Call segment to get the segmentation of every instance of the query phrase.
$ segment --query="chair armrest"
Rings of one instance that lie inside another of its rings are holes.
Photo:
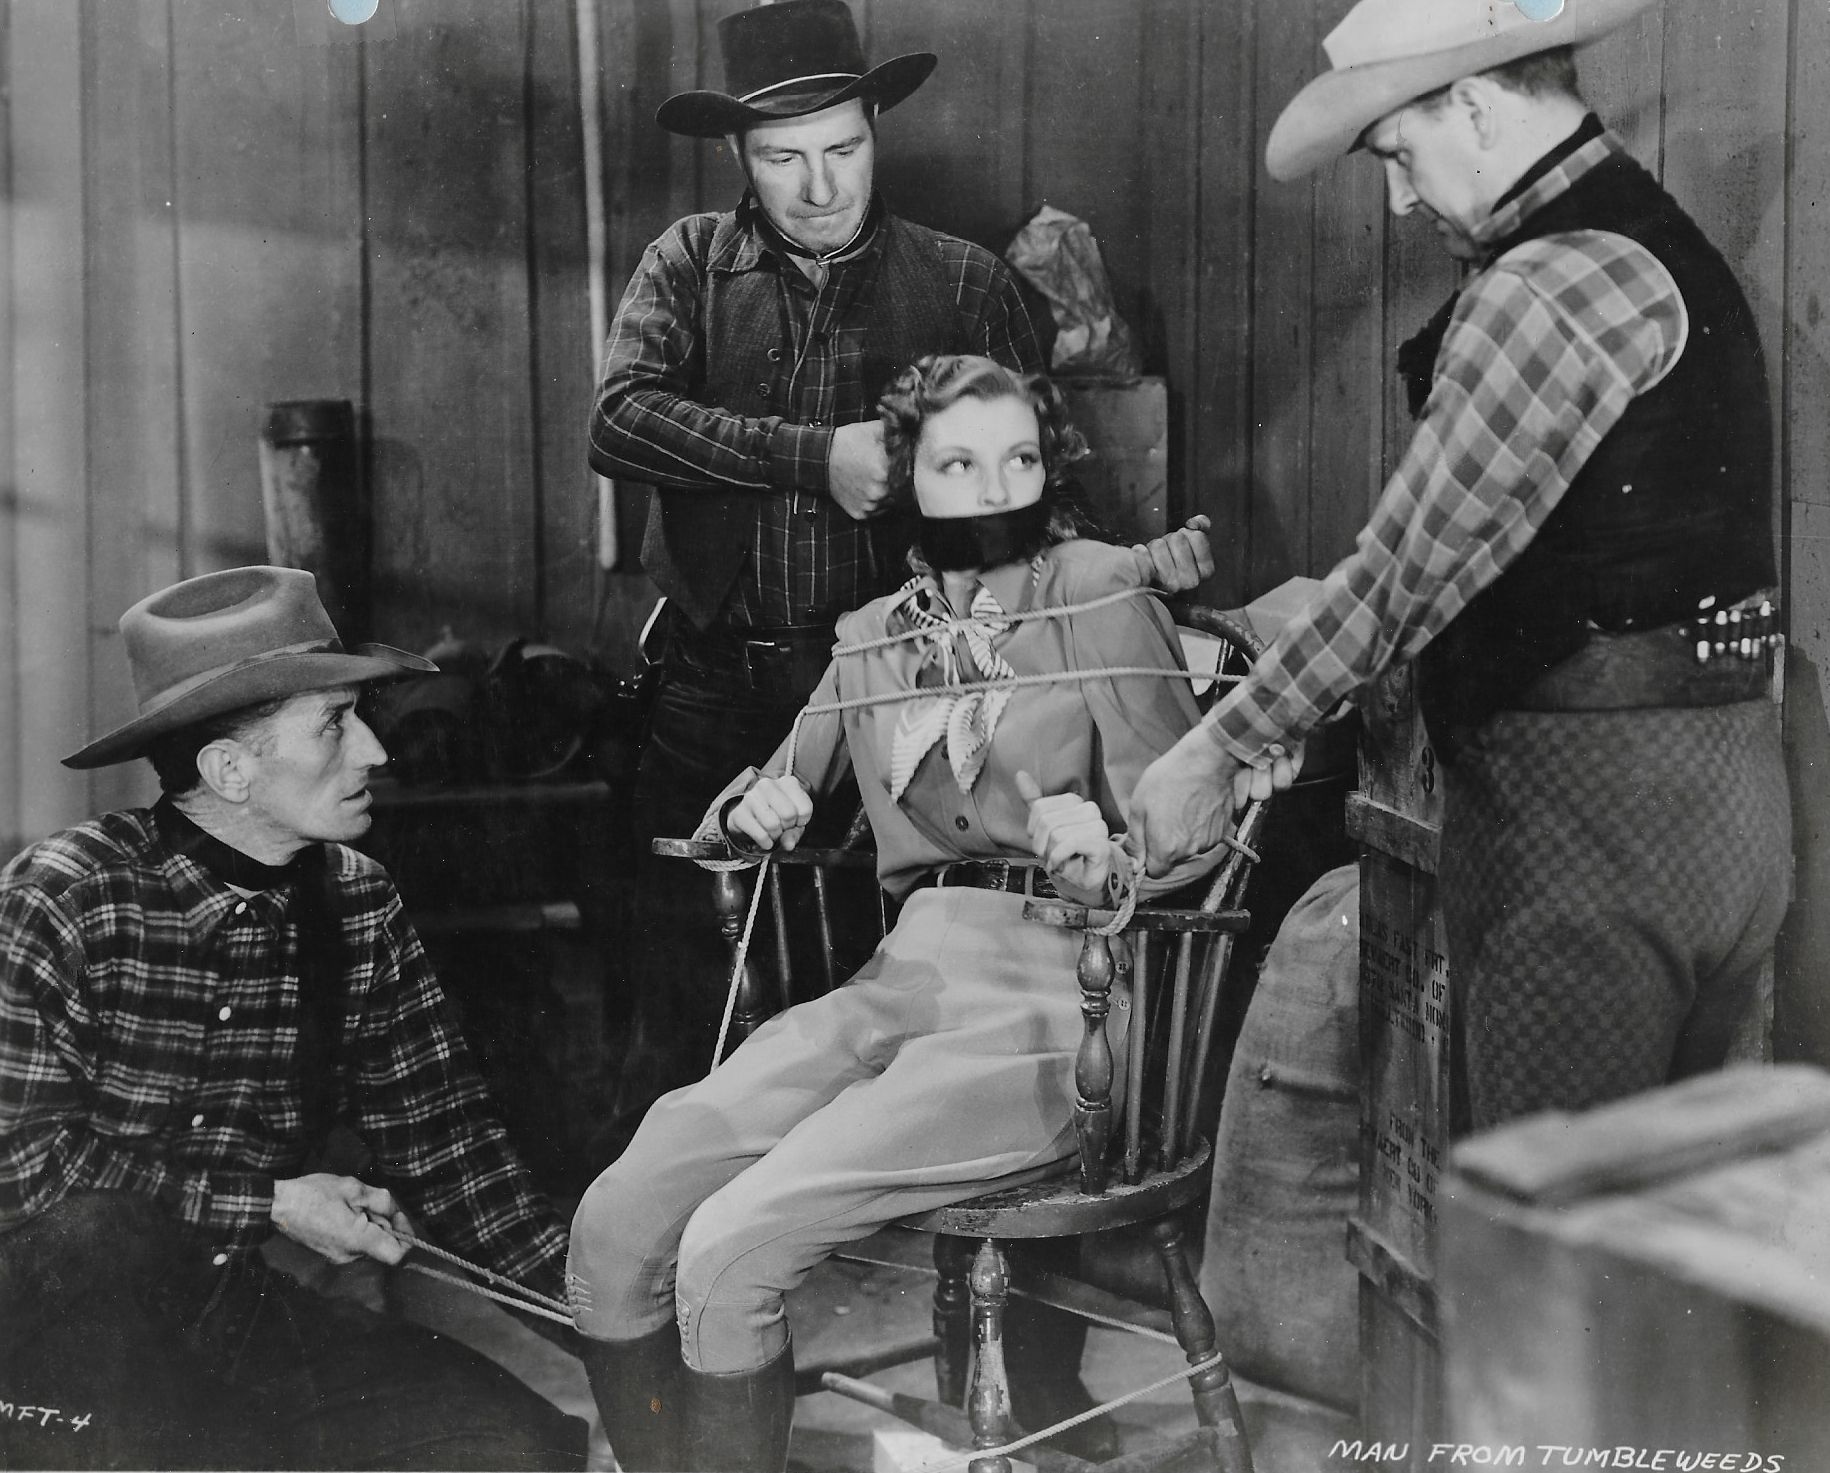
[[[872,851],[846,848],[798,848],[790,851],[771,851],[770,856],[776,864],[826,868],[872,870],[877,859]],[[658,837],[651,841],[651,851],[658,856],[700,861],[725,862],[759,858],[757,854],[743,852],[721,839],[690,839]]]
[[[1175,933],[1241,933],[1250,925],[1250,912],[1242,909],[1210,911],[1151,907],[1139,905],[1127,929]],[[1110,924],[1117,915],[1115,910],[1059,900],[1033,899],[1025,902],[1024,919],[1070,929],[1089,930]]]

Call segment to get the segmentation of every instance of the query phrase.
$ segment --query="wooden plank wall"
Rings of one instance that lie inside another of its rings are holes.
[[[67,774],[55,759],[129,707],[114,620],[127,602],[175,577],[263,555],[255,441],[266,402],[345,396],[359,408],[376,517],[376,636],[423,647],[446,626],[485,643],[536,632],[625,666],[652,591],[636,570],[597,570],[594,490],[581,456],[595,352],[587,311],[575,0],[386,0],[367,27],[341,27],[317,0],[18,0],[0,9],[5,227],[0,236],[0,643],[0,847],[145,792],[137,773]],[[1293,186],[1263,176],[1262,141],[1348,0],[853,0],[871,53],[936,49],[941,70],[883,123],[880,180],[896,208],[999,249],[1043,201],[1087,218],[1102,246],[1118,302],[1172,392],[1172,514],[1207,511],[1221,528],[1214,600],[1238,601],[1294,573],[1321,573],[1347,550],[1407,432],[1389,358],[1454,283],[1429,232],[1385,217],[1377,172],[1357,157]],[[1781,400],[1792,639],[1788,720],[1798,798],[1800,889],[1785,945],[1794,977],[1830,952],[1830,721],[1821,669],[1830,641],[1830,436],[1821,407],[1830,388],[1830,251],[1821,219],[1830,182],[1830,19],[1788,0],[1670,0],[1583,58],[1592,99],[1721,244],[1755,299]],[[600,32],[608,270],[613,297],[651,237],[682,212],[729,205],[739,182],[722,146],[666,137],[651,122],[663,96],[717,79],[715,22],[740,0],[593,0]],[[1781,998],[1787,1046],[1830,1059],[1830,1013],[1796,985]],[[633,554],[641,507],[624,506],[623,546]]]

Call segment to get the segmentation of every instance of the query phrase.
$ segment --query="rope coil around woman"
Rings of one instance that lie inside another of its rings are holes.
[[[792,776],[801,724],[805,718],[920,699],[1073,682],[1139,677],[1215,682],[1236,682],[1240,677],[1156,666],[1110,666],[1096,669],[1050,672],[915,688],[804,706],[791,723],[785,747],[784,774]],[[745,921],[735,947],[726,1000],[708,1074],[722,1059],[773,854],[765,853],[693,861],[712,873],[758,868]],[[1114,936],[1132,924],[1148,859],[1141,845],[1119,837],[1132,862],[1122,898],[1111,921],[1088,929],[1101,936]],[[1064,619],[1139,597],[1153,596],[1146,587],[1126,588],[1078,603],[1052,606],[1002,615],[1005,624]],[[961,633],[974,621],[956,616],[931,627],[919,627],[833,648],[834,659],[862,654],[901,643]],[[1224,841],[1232,848],[1243,848],[1230,836]]]
[[[1159,678],[1199,681],[1234,681],[1240,677],[1153,666],[1114,666],[1094,669],[1017,676],[917,688],[806,706],[796,715],[786,742],[784,771],[792,775],[801,723],[806,717],[932,697],[1100,679]],[[570,1326],[576,1325],[568,1306],[412,1235],[396,1231],[395,1236],[410,1248],[422,1250],[486,1281],[481,1284],[422,1264],[407,1263],[403,1267],[531,1314]],[[748,868],[759,870],[742,931],[734,950],[734,964],[711,1067],[722,1058],[768,872],[770,853],[719,860],[695,860],[703,869],[720,872]],[[1000,1448],[970,1452],[925,1466],[922,1472],[960,1466],[976,1458],[1015,1452],[1110,1410],[1217,1365],[1223,1357],[1216,1355]],[[1132,924],[1148,860],[1141,846],[1120,837],[1132,862],[1120,902],[1109,921],[1087,929],[1098,935],[1113,936]],[[834,658],[855,655],[914,639],[959,635],[971,621],[955,617],[934,625],[834,648]],[[1150,593],[1144,588],[1121,590],[1086,601],[1005,615],[1006,624],[1070,617]],[[1160,1333],[1101,1316],[1090,1316],[1115,1327],[1165,1340]],[[1225,843],[1255,859],[1251,851],[1229,836]]]

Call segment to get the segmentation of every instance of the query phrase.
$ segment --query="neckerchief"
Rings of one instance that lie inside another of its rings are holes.
[[[975,590],[967,616],[956,625],[935,581],[919,576],[903,586],[896,607],[923,634],[918,642],[924,646],[915,684],[954,687],[973,681],[1011,679],[1017,674],[992,645],[993,638],[1011,627],[1007,612],[982,581]],[[898,802],[927,752],[944,736],[948,760],[961,794],[969,793],[983,767],[995,729],[1012,692],[1008,689],[976,692],[947,691],[902,703],[892,743],[890,769],[890,797]]]

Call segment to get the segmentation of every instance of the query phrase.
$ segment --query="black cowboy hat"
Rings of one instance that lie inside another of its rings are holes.
[[[939,58],[928,52],[899,55],[867,71],[852,12],[844,0],[768,0],[724,18],[717,26],[727,91],[699,90],[670,96],[658,109],[655,120],[669,132],[698,137],[717,137],[740,132],[757,123],[809,115],[859,97],[884,112],[912,94],[930,76]]]

